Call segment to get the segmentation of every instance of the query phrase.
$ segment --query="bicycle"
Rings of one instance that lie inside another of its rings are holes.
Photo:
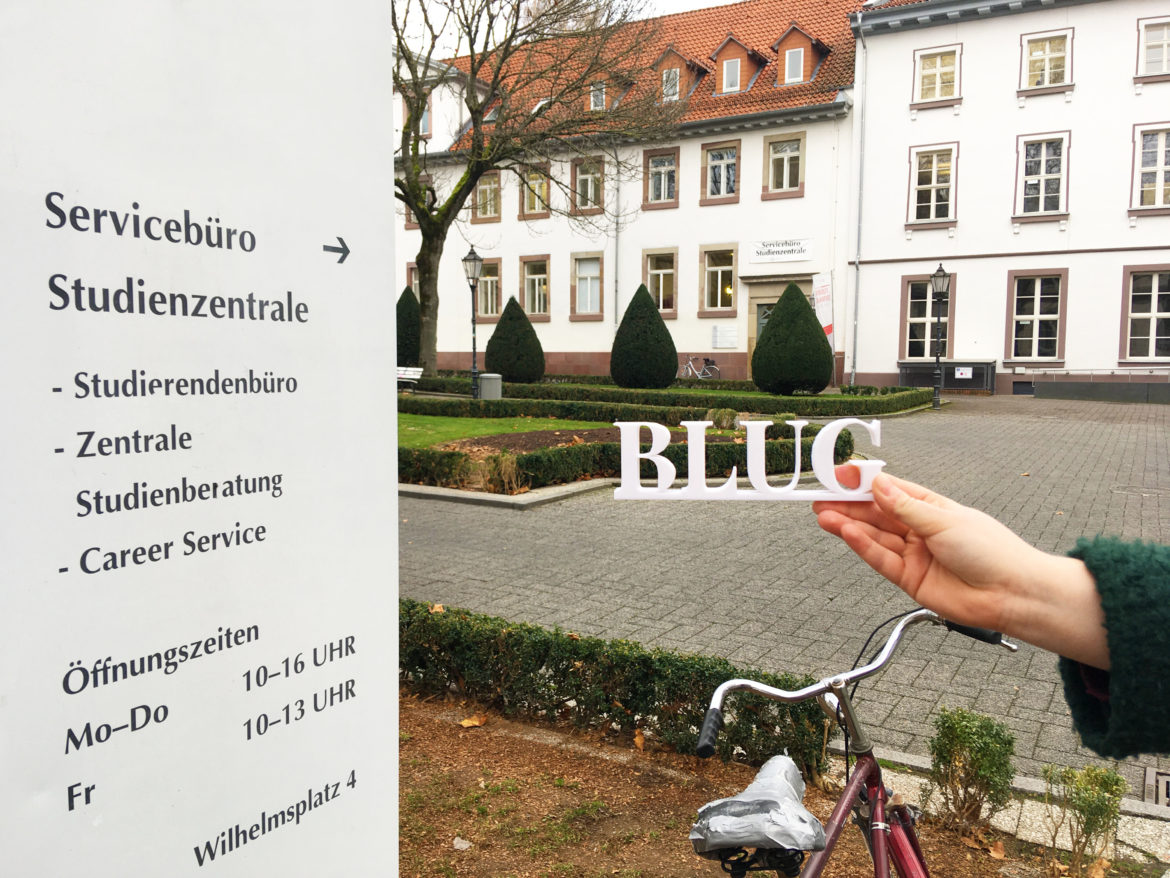
[[[715,689],[698,738],[697,755],[705,759],[714,754],[717,736],[724,723],[723,702],[732,691],[749,691],[776,701],[794,703],[816,697],[824,713],[843,730],[845,737],[846,785],[824,828],[802,805],[804,784],[794,763],[785,755],[769,759],[743,794],[704,805],[691,832],[691,841],[698,855],[719,861],[723,870],[735,878],[744,878],[749,871],[775,871],[778,876],[817,878],[821,875],[841,834],[849,811],[863,834],[873,862],[875,878],[889,878],[891,859],[900,878],[930,878],[915,829],[918,810],[904,804],[891,804],[892,792],[884,786],[880,765],[873,754],[873,742],[857,717],[848,686],[881,670],[890,660],[906,629],[920,623],[933,623],[981,641],[1000,645],[1014,652],[1018,647],[997,632],[951,623],[929,610],[921,609],[904,614],[878,653],[865,666],[826,678],[795,692],[744,679],[728,680]],[[856,757],[851,778],[848,769],[850,752]],[[876,628],[871,638],[896,616]]]
[[[696,367],[694,361],[700,358],[688,356],[686,361],[680,369],[679,378],[708,379],[718,379],[720,376],[719,369],[715,360],[705,357],[702,358],[704,364],[700,367]]]

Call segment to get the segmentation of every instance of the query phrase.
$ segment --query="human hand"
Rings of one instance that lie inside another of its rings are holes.
[[[1099,599],[1093,579],[1081,561],[1047,554],[1033,547],[990,516],[910,482],[880,472],[873,482],[874,502],[817,501],[813,505],[820,527],[844,540],[868,565],[906,592],[913,600],[954,622],[997,630],[1097,667],[1108,668],[1109,663]],[[857,469],[847,464],[836,469],[837,478],[844,487],[856,487],[860,478]]]

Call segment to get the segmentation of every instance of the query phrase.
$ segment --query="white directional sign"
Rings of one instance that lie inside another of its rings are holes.
[[[391,45],[385,3],[364,0],[333,6],[286,0],[230,4],[145,0],[13,0],[0,8],[0,234],[4,242],[0,386],[3,402],[0,509],[0,778],[4,876],[375,875],[393,870],[396,553],[393,290]]]

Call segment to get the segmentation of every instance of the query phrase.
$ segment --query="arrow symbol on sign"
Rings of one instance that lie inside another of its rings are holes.
[[[338,260],[338,264],[343,263],[350,252],[349,248],[348,248],[343,239],[338,235],[337,240],[340,246],[323,245],[323,250],[340,254],[340,258]]]

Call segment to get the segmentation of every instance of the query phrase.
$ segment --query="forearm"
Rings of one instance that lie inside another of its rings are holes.
[[[1106,670],[1111,668],[1104,614],[1095,579],[1081,559],[1044,554],[1038,551],[1033,564],[1013,587],[1004,609],[1004,633],[1086,665]]]

